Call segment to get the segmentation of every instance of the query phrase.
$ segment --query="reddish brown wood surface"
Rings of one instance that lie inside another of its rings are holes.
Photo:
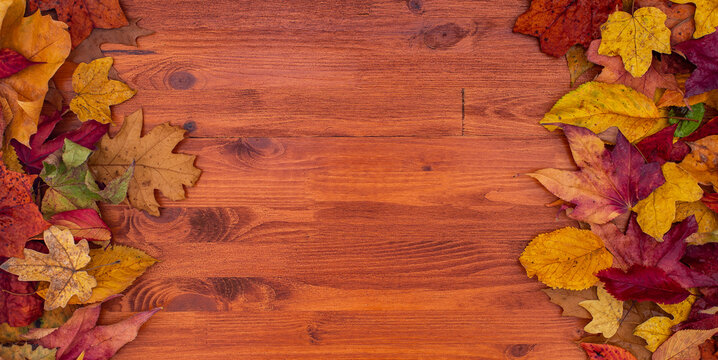
[[[564,141],[536,124],[542,115],[569,87],[565,61],[540,54],[535,39],[510,33],[514,19],[529,6],[526,0],[261,0],[123,0],[126,13],[157,33],[141,40],[139,49],[114,45],[104,46],[120,73],[139,93],[133,100],[113,109],[116,121],[140,107],[144,108],[147,128],[167,121],[190,130],[179,150],[197,155],[202,177],[183,202],[165,202],[159,219],[123,206],[106,207],[104,213],[119,242],[141,248],[161,260],[120,299],[111,303],[102,320],[112,321],[155,306],[165,307],[144,326],[137,339],[118,353],[117,359],[577,359],[583,356],[572,340],[582,324],[563,317],[539,290],[542,285],[526,277],[516,258],[533,236],[571,223],[543,205],[553,198],[525,173],[542,167],[572,167]]]

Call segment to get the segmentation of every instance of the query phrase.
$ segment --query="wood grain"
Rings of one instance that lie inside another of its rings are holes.
[[[510,33],[513,21],[528,5],[527,1],[441,0],[264,0],[172,0],[122,0],[129,18],[142,18],[141,25],[157,33],[139,40],[140,48],[107,44],[103,48],[114,60],[121,76],[139,92],[133,100],[114,108],[115,121],[143,106],[147,129],[167,121],[186,128],[190,138],[179,145],[179,151],[198,155],[197,165],[204,174],[181,203],[161,199],[162,213],[157,219],[122,205],[102,207],[117,242],[140,248],[160,259],[122,298],[111,301],[101,320],[108,323],[156,306],[165,307],[145,325],[136,340],[117,353],[119,359],[355,359],[577,359],[583,354],[572,341],[579,334],[582,322],[560,317],[560,312],[539,290],[542,285],[527,277],[516,259],[528,241],[537,234],[573,223],[545,205],[554,198],[524,173],[544,167],[573,168],[564,139],[537,126],[538,119],[569,87],[564,61],[539,54],[536,40]]]

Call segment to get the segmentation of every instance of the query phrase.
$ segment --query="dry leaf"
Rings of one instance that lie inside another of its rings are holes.
[[[586,58],[586,49],[579,45],[573,45],[567,52],[565,56],[567,63],[570,75],[570,85],[573,86],[578,78],[582,75],[587,71],[596,66]]]
[[[31,11],[35,11],[38,9],[45,11],[55,8],[59,20],[65,22],[69,25],[72,38],[72,47],[78,46],[85,39],[89,36],[93,28],[115,28],[127,25],[127,20],[121,8],[118,0],[28,0],[29,6]]]
[[[562,316],[569,316],[586,319],[591,319],[591,314],[584,308],[579,305],[580,302],[587,300],[594,300],[598,299],[595,286],[590,288],[578,291],[559,289],[542,289],[543,292],[549,296],[551,302],[558,305],[563,309]]]
[[[687,319],[691,311],[691,308],[695,300],[695,296],[689,296],[686,300],[677,304],[668,305],[658,304],[662,309],[672,316],[671,318],[663,316],[659,316],[653,317],[642,323],[635,328],[634,334],[646,340],[647,344],[646,347],[649,351],[653,352],[674,333],[670,328]]]
[[[636,7],[655,7],[665,13],[667,17],[666,25],[671,31],[671,44],[676,44],[691,39],[695,30],[695,23],[693,19],[695,8],[693,5],[683,5],[674,3],[669,0],[635,0]]]
[[[718,189],[718,135],[712,135],[696,141],[690,144],[692,152],[680,163],[681,167],[692,175],[700,184],[713,185],[714,189]]]
[[[70,104],[70,108],[78,117],[82,121],[94,120],[101,123],[112,123],[110,106],[122,103],[135,95],[136,91],[131,88],[122,82],[115,80],[109,80],[108,76],[108,72],[112,66],[114,60],[110,57],[95,60],[88,64],[83,63],[78,65],[73,74],[73,89],[77,95],[72,100]]]
[[[699,346],[714,335],[718,330],[718,328],[710,330],[682,330],[677,332],[658,348],[653,356],[652,360],[696,360],[700,359],[700,355]]]
[[[4,346],[0,347],[0,358],[4,360],[55,360],[56,353],[56,349],[48,349],[41,346],[33,346],[29,344],[20,345],[14,344],[16,345]]]
[[[592,316],[592,321],[587,324],[583,329],[587,332],[595,334],[601,333],[605,338],[610,338],[615,335],[620,325],[620,320],[622,319],[624,310],[623,302],[616,299],[607,292],[603,286],[597,286],[597,293],[598,299],[582,301],[579,305],[589,311]]]
[[[718,4],[718,0],[670,0],[676,3],[682,4],[693,3],[696,5],[696,9],[694,17],[696,29],[693,35],[695,39],[697,39],[714,32],[718,26]]]

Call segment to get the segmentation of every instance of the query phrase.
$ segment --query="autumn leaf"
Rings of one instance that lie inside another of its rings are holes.
[[[48,349],[41,346],[34,346],[29,344],[19,345],[15,344],[15,345],[4,346],[0,347],[0,357],[4,360],[55,360],[56,350],[54,349]]]
[[[617,11],[610,15],[606,23],[601,26],[602,41],[597,53],[602,55],[613,56],[621,56],[626,70],[634,77],[642,77],[649,68],[653,59],[652,51],[668,54],[672,53],[670,43],[671,31],[665,25],[667,17],[660,9],[652,7],[644,7],[634,11],[633,15],[622,11]]]
[[[582,75],[587,71],[596,66],[586,58],[586,49],[579,45],[573,45],[567,52],[565,56],[570,76],[570,85],[573,86],[578,79]]]
[[[714,33],[700,39],[687,41],[675,46],[676,51],[684,54],[689,61],[697,66],[696,68],[685,83],[686,95],[688,97],[707,92],[711,90],[718,89],[718,64],[715,60],[718,56],[718,33]],[[716,15],[718,21],[718,11],[715,11]],[[718,0],[716,3],[716,9],[718,9]]]
[[[600,37],[600,26],[605,22],[609,14],[622,5],[622,0],[533,0],[528,11],[517,19],[513,29],[514,32],[533,36],[538,38],[542,52],[556,57],[563,56],[571,46],[578,44],[587,47],[592,40]]]
[[[76,130],[65,132],[48,141],[48,139],[57,125],[62,119],[60,112],[56,111],[52,116],[41,115],[37,133],[31,136],[29,147],[24,145],[13,139],[11,143],[15,150],[20,161],[24,166],[25,171],[31,174],[39,174],[42,169],[42,161],[46,159],[50,154],[62,148],[65,139],[68,139],[84,147],[94,150],[94,144],[107,132],[109,125],[91,121],[84,122],[80,128]]]
[[[718,135],[712,135],[696,141],[690,144],[692,151],[680,164],[681,168],[685,170],[689,173],[701,184],[712,185],[717,189],[718,181]]]
[[[72,39],[72,46],[76,47],[89,36],[93,28],[102,28],[106,29],[122,27],[128,24],[127,20],[121,8],[118,0],[28,0],[30,11],[35,11],[38,9],[45,11],[55,9],[59,20],[69,24],[70,32]]]
[[[591,319],[591,314],[584,308],[579,305],[582,301],[589,300],[594,300],[598,299],[595,286],[581,291],[558,289],[542,289],[543,292],[549,296],[551,302],[558,305],[563,309],[562,316],[569,316],[587,319]]]
[[[675,222],[682,221],[692,215],[696,220],[698,224],[698,230],[696,234],[692,235],[685,240],[688,244],[696,245],[700,245],[710,240],[710,236],[706,235],[718,229],[718,218],[713,210],[712,212],[702,201],[695,202],[683,202],[677,203],[676,210],[676,215]]]
[[[648,162],[656,162],[663,164],[668,161],[673,162],[681,162],[690,151],[690,147],[683,141],[674,141],[674,136],[678,125],[674,124],[665,128],[654,134],[645,138],[635,145]]]
[[[634,334],[646,340],[647,344],[646,348],[651,352],[655,352],[657,348],[673,334],[671,327],[687,319],[691,311],[691,308],[695,300],[695,296],[689,296],[687,299],[677,304],[670,305],[658,304],[662,309],[672,316],[671,317],[659,316],[653,317],[636,327]]]
[[[586,351],[589,360],[636,360],[636,358],[628,351],[619,347],[607,344],[603,344],[581,343],[581,347]]]
[[[653,356],[653,360],[696,360],[700,358],[700,352],[698,346],[713,336],[718,330],[718,328],[710,330],[682,330],[677,332],[657,349]]]
[[[83,63],[78,65],[73,74],[73,89],[76,95],[72,100],[70,104],[70,108],[78,117],[82,121],[95,120],[104,124],[112,122],[110,106],[122,103],[135,95],[136,91],[131,88],[122,82],[115,80],[109,80],[108,73],[113,63],[113,59],[109,57],[95,60],[88,64]]]
[[[600,75],[594,80],[599,82],[617,84],[622,84],[632,88],[646,95],[649,99],[653,99],[658,88],[665,89],[669,89],[679,91],[679,87],[674,75],[665,72],[663,64],[658,59],[653,59],[649,68],[643,76],[639,77],[634,77],[626,70],[620,57],[600,55],[598,51],[601,41],[600,39],[592,42],[586,53],[587,58],[591,62],[604,67]]]
[[[666,232],[670,229],[675,218],[676,210],[676,202],[690,202],[699,201],[703,195],[703,191],[694,178],[687,172],[679,167],[676,163],[670,162],[666,162],[662,167],[662,171],[665,179],[665,183],[656,189],[647,197],[639,201],[633,209],[637,214],[637,221],[643,231],[657,239],[661,239]]]
[[[42,314],[43,304],[43,300],[36,295],[32,295],[35,290],[35,284],[32,282],[19,281],[17,276],[0,270],[0,311],[0,323],[6,323],[12,327],[20,327],[29,325],[39,318]],[[1,262],[7,258],[0,258]],[[26,295],[17,295],[19,294],[28,294]]]
[[[704,195],[701,200],[701,202],[711,210],[714,212],[718,212],[718,193],[704,193]]]
[[[657,8],[667,15],[666,25],[671,31],[671,44],[677,44],[687,40],[691,39],[695,29],[695,24],[693,17],[695,11],[695,7],[691,5],[683,5],[674,3],[669,0],[635,0],[635,6],[640,8],[643,7],[653,7]]]
[[[31,65],[35,64],[34,63],[21,54],[11,49],[5,48],[0,49],[0,79],[8,77],[17,73]]]
[[[33,200],[32,187],[36,176],[22,174],[10,171],[0,161],[0,257],[21,257],[26,241],[33,236],[39,234],[50,225],[43,220],[42,215]]]
[[[603,286],[597,286],[597,300],[588,300],[582,301],[579,305],[587,310],[591,313],[592,319],[584,328],[586,332],[595,334],[600,333],[606,338],[610,338],[615,335],[620,325],[620,321],[623,316],[624,309],[623,302],[616,299],[607,292]]]
[[[116,245],[105,249],[91,249],[89,253],[91,260],[86,266],[88,268],[87,273],[96,279],[98,285],[92,289],[92,295],[88,300],[80,301],[76,295],[69,300],[69,304],[91,303],[103,301],[110,296],[121,293],[129,287],[134,281],[138,277],[144,273],[147,268],[158,261],[140,250],[120,245]],[[47,287],[42,285],[38,290],[38,294],[44,298],[46,295]]]
[[[710,104],[712,96],[718,98],[718,90],[712,90],[708,92],[686,97],[685,94],[685,84],[689,78],[690,74],[676,74],[675,77],[679,86],[679,90],[666,90],[656,104],[660,108],[664,108],[672,106],[679,107],[691,106],[696,104],[703,103]]]
[[[131,164],[135,163],[135,172],[128,189],[128,200],[133,207],[143,210],[154,216],[159,216],[159,205],[155,199],[154,190],[158,189],[165,196],[174,201],[184,199],[185,195],[183,185],[192,186],[198,179],[201,171],[194,166],[195,155],[178,154],[171,152],[177,144],[184,139],[185,130],[165,123],[157,126],[141,138],[143,118],[141,109],[127,117],[118,134],[113,139],[106,135],[102,138],[97,151],[90,157],[90,167],[100,181],[106,181],[116,176]]]
[[[674,135],[677,137],[686,137],[698,129],[702,122],[705,112],[704,104],[699,103],[689,107],[674,107],[669,110],[669,123],[678,125]],[[684,119],[675,119],[673,116],[682,118]]]
[[[94,242],[104,248],[108,245],[112,235],[108,226],[94,209],[77,209],[56,214],[49,218],[49,222],[58,227],[70,230],[73,236],[77,240],[84,239],[91,242]]]
[[[64,307],[73,295],[77,295],[81,301],[87,301],[91,296],[92,290],[97,284],[94,278],[85,271],[81,270],[90,262],[89,249],[87,241],[82,239],[76,246],[70,230],[62,230],[53,226],[44,232],[44,240],[49,250],[49,254],[45,254],[29,249],[24,249],[25,259],[12,258],[1,264],[0,268],[18,276],[20,281],[45,281],[50,283],[44,307],[46,311],[60,307]]]
[[[691,294],[677,282],[668,276],[665,271],[657,267],[647,267],[640,265],[634,265],[625,272],[617,268],[611,268],[600,271],[597,276],[605,285],[607,291],[616,298],[623,301],[633,300],[640,301],[651,301],[666,304],[676,304],[686,299]]]
[[[600,138],[587,129],[568,125],[562,126],[569,143],[575,163],[579,166],[579,171],[569,171],[553,169],[543,169],[529,175],[537,180],[552,193],[563,200],[576,205],[569,216],[577,220],[598,224],[603,224],[630,210],[640,200],[646,197],[656,188],[665,182],[658,163],[646,164],[638,150],[634,147],[619,133],[617,137],[615,148],[609,152]]]
[[[528,277],[538,276],[538,280],[551,287],[572,290],[581,290],[593,286],[598,280],[594,274],[603,269],[610,267],[612,263],[612,256],[605,248],[601,239],[590,231],[567,227],[550,233],[542,234],[533,239],[522,253],[519,260],[526,270]]]
[[[692,3],[696,5],[696,9],[694,17],[696,29],[693,35],[695,39],[703,37],[706,35],[714,33],[717,26],[718,28],[718,12],[715,11],[718,9],[718,1],[714,0],[670,0],[676,3],[683,4]]]
[[[36,339],[32,331],[26,337],[32,342],[48,348],[57,348],[56,360],[74,360],[83,353],[86,359],[99,360],[105,360],[110,358],[123,346],[135,338],[140,327],[144,323],[155,313],[160,310],[160,308],[140,313],[114,324],[101,326],[96,325],[100,312],[101,302],[78,309],[66,323],[48,335]]]
[[[640,93],[624,85],[618,84],[609,84],[598,82],[588,82],[562,97],[543,118],[540,122],[550,130],[554,130],[557,124],[565,124],[585,127],[597,134],[602,132],[615,125],[632,144],[657,132],[668,125],[665,112],[659,110],[651,99]]]
[[[0,343],[7,343],[24,341],[23,335],[34,329],[40,329],[55,328],[60,326],[66,322],[75,310],[75,305],[69,305],[64,308],[58,308],[51,311],[45,311],[40,318],[36,320],[30,325],[21,327],[13,327],[6,323],[0,323]],[[42,308],[42,303],[39,307]]]

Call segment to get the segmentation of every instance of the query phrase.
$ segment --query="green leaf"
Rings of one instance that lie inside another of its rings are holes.
[[[91,150],[80,145],[66,138],[64,141],[62,159],[67,166],[72,168],[77,167],[83,164],[87,159],[92,152]]]
[[[671,107],[669,111],[669,123],[674,124],[679,123],[674,133],[674,137],[686,137],[695,131],[700,125],[703,119],[705,112],[705,108],[703,103],[699,103],[691,106],[691,108],[685,107]],[[671,118],[674,117],[679,117],[691,119],[695,121]]]

